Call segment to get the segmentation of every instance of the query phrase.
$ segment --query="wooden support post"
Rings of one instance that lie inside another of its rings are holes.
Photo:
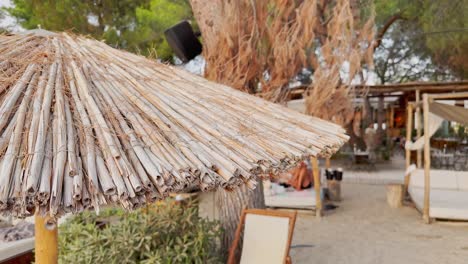
[[[424,127],[424,132],[425,130],[424,137],[424,202],[423,215],[423,219],[425,223],[430,223],[430,218],[429,214],[430,208],[430,136],[428,132],[429,130],[429,105],[428,98],[427,94],[423,94],[423,105]]]
[[[326,169],[330,169],[331,167],[331,160],[330,159],[332,158],[328,157],[327,157],[325,161],[325,167]]]
[[[406,138],[406,142],[410,142],[412,141],[412,137],[413,117],[413,106],[410,104],[408,104],[407,111],[407,115]],[[411,164],[411,150],[407,149],[405,149],[406,166],[406,170],[408,169]],[[404,197],[407,193],[410,179],[410,175],[408,173],[406,176],[405,174],[404,187]]]
[[[383,130],[383,125],[385,117],[384,108],[384,97],[381,93],[379,96],[378,105],[377,120],[378,126],[377,131],[378,139],[378,143],[376,144],[380,144],[382,143],[384,138],[383,135],[384,135]]]
[[[322,209],[321,190],[321,184],[320,175],[317,157],[311,157],[312,170],[313,172],[314,184],[316,203],[316,215],[319,219],[322,215]]]
[[[58,263],[58,235],[57,228],[50,230],[46,228],[47,217],[43,217],[36,214],[35,217],[35,263],[40,264],[54,264]]]
[[[418,140],[421,137],[422,133],[422,122],[420,100],[421,96],[420,94],[420,90],[416,90],[416,118],[415,122],[416,126],[417,136]],[[422,166],[422,152],[421,150],[417,150],[417,168],[421,168]]]
[[[394,128],[394,114],[395,116],[394,106],[392,105],[391,104],[390,109],[389,125],[389,128]]]

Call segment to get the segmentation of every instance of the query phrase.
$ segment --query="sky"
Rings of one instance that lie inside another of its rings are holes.
[[[2,18],[0,18],[0,28],[5,28],[5,27],[9,28],[13,31],[20,31],[22,30],[20,26],[16,25],[15,20],[15,19],[10,16],[6,15]],[[10,0],[0,0],[0,8],[4,7],[8,7],[12,6],[12,5]]]

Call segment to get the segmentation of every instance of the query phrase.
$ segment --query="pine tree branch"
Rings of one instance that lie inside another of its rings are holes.
[[[384,36],[393,23],[401,19],[401,20],[405,20],[406,18],[403,17],[401,13],[397,13],[390,17],[384,25],[377,34],[376,39],[374,46],[374,50],[380,46],[382,42],[382,40]]]

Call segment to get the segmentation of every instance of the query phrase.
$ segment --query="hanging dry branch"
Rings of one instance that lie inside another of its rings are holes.
[[[191,0],[192,6],[203,36],[204,46],[203,54],[206,60],[205,78],[219,82],[250,93],[259,93],[262,97],[275,102],[283,102],[287,97],[289,82],[305,67],[312,68],[313,72],[311,85],[306,95],[307,113],[342,124],[347,124],[353,112],[351,101],[355,91],[350,90],[348,85],[362,70],[365,65],[371,67],[372,61],[374,24],[372,15],[361,23],[358,10],[359,6],[356,1],[342,0],[309,0],[305,1],[281,0],[251,1],[252,0],[227,1],[217,0],[213,1]],[[346,79],[342,77],[343,68],[348,68]]]

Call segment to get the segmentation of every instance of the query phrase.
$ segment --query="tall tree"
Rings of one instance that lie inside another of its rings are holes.
[[[468,6],[465,0],[445,0],[435,1],[427,0],[411,1],[389,0],[375,0],[375,4],[377,12],[376,23],[379,27],[382,33],[380,39],[385,39],[385,32],[391,32],[393,36],[388,36],[390,40],[395,36],[399,35],[395,41],[401,40],[401,36],[405,36],[405,41],[412,50],[413,56],[419,56],[424,60],[428,58],[440,69],[449,69],[453,75],[459,78],[468,78],[468,41]],[[394,47],[402,50],[408,47]],[[440,72],[436,72],[435,75],[440,78]]]
[[[361,72],[365,61],[371,61],[373,49],[370,43],[373,39],[372,12],[367,12],[362,20],[357,0],[270,0],[260,1],[242,0],[236,1],[214,0],[190,0],[194,14],[202,33],[206,63],[205,76],[209,79],[226,84],[243,91],[257,94],[275,102],[285,102],[290,80],[300,73],[304,67],[312,68],[312,82],[306,94],[307,112],[336,122],[345,123],[349,121],[349,112],[353,112],[350,98],[354,95],[343,84],[348,83]],[[262,189],[258,188],[252,192],[237,190],[230,193],[216,192],[217,204],[225,231],[224,248],[228,248],[231,243],[241,210],[245,207],[264,207]],[[340,75],[344,66],[347,71],[347,78],[343,79]]]
[[[374,61],[375,67],[374,71],[377,77],[377,81],[382,84],[391,83],[402,83],[412,81],[421,81],[425,80],[442,81],[452,78],[449,68],[445,65],[439,65],[434,62],[430,52],[426,48],[424,39],[417,37],[423,33],[421,29],[415,28],[415,24],[409,24],[402,20],[394,23],[384,36],[380,44],[376,49],[374,56]]]
[[[168,60],[172,59],[172,53],[167,44],[164,37],[164,30],[183,19],[191,19],[192,15],[187,0],[57,0],[41,1],[33,0],[13,0],[14,7],[6,9],[12,16],[16,17],[22,26],[27,29],[33,29],[39,26],[46,30],[59,31],[70,30],[77,33],[90,35],[98,39],[103,39],[110,45],[146,55],[154,53],[163,60]]]

